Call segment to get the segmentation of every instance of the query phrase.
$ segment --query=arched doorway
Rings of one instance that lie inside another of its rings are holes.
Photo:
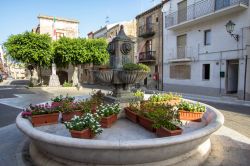
[[[68,72],[64,71],[58,71],[56,72],[59,78],[60,84],[60,85],[64,85],[63,84],[65,81],[68,82]]]

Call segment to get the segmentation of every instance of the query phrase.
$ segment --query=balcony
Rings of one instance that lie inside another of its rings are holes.
[[[178,47],[174,49],[170,49],[168,52],[167,58],[168,57],[167,61],[171,63],[185,62],[189,62],[191,61],[191,57],[194,53],[192,48],[191,47],[183,46],[178,46]]]
[[[165,16],[166,23],[165,27],[169,30],[178,30],[178,29],[187,27],[198,23],[203,22],[222,16],[235,12],[247,9],[249,4],[249,0],[202,0],[191,5],[186,8],[181,9],[169,14]]]
[[[155,25],[151,23],[149,24],[147,24],[139,27],[139,35],[137,36],[145,38],[153,36],[155,33]]]
[[[148,51],[146,52],[141,52],[139,55],[139,63],[144,63],[153,62],[157,61],[155,59],[156,51]]]

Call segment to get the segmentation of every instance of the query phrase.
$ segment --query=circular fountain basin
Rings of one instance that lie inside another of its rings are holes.
[[[202,123],[194,122],[183,122],[183,135],[160,138],[156,138],[155,134],[147,131],[138,125],[131,122],[122,117],[109,129],[104,129],[103,133],[92,140],[71,138],[70,134],[63,124],[59,124],[34,128],[28,120],[21,117],[20,113],[16,120],[17,127],[30,138],[31,142],[30,147],[30,153],[33,160],[37,165],[110,165],[157,165],[155,166],[164,165],[199,165],[204,162],[208,156],[211,149],[210,135],[221,127],[224,122],[224,118],[222,114],[214,108],[205,104],[207,110],[202,119]]]

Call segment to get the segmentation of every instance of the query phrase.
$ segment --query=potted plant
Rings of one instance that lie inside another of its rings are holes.
[[[125,114],[126,114],[126,118],[135,123],[138,123],[138,113],[140,109],[139,102],[137,101],[133,101],[129,103],[129,106],[124,108]]]
[[[86,100],[79,101],[78,104],[81,106],[82,110],[81,108],[82,113],[87,113],[87,112],[91,113],[89,112],[95,113],[96,111],[97,106],[97,102],[94,100],[90,99],[86,99]]]
[[[158,123],[156,124],[160,126],[155,127],[156,129],[156,133],[157,137],[165,137],[178,135],[182,134],[182,129],[176,125],[166,120],[164,121],[160,122],[162,123]]]
[[[80,116],[82,116],[83,112],[82,111],[82,106],[77,102],[71,102],[68,100],[65,100],[61,101],[61,103],[59,107],[57,107],[57,111],[58,109],[62,114],[62,120],[63,122],[71,120],[75,115]]]
[[[147,65],[141,64],[128,63],[124,64],[122,70],[120,70],[118,76],[121,81],[128,84],[133,84],[139,81],[144,79],[150,71],[150,69]]]
[[[112,126],[117,120],[117,115],[120,111],[121,109],[119,105],[119,103],[114,103],[116,104],[110,104],[102,105],[102,103],[98,109],[97,108],[97,113],[101,118],[100,123],[101,121],[101,126],[104,128],[108,128]]]
[[[56,97],[51,99],[52,103],[50,104],[54,107],[60,106],[61,102],[65,101],[72,102],[73,102],[75,98],[70,96],[67,94],[64,98],[63,95],[56,96]]]
[[[155,129],[153,127],[154,121],[151,119],[150,118],[149,113],[154,111],[155,107],[156,106],[152,103],[149,103],[147,102],[140,105],[140,110],[138,112],[138,123],[143,127],[148,130],[152,132],[155,132]]]
[[[86,115],[82,117],[76,116],[75,116],[68,122],[66,122],[64,123],[67,129],[69,129],[70,132],[72,137],[75,138],[90,139],[94,137],[95,137],[95,135],[99,134],[103,131],[99,122],[98,123],[98,118],[99,118],[97,114],[86,113]]]
[[[58,123],[59,112],[56,110],[52,109],[50,105],[47,102],[46,104],[34,105],[30,104],[28,109],[27,107],[22,113],[22,116],[31,120],[31,122],[34,127],[39,126],[51,124],[55,124]]]
[[[200,122],[202,117],[204,113],[205,111],[206,113],[206,107],[200,104],[199,102],[195,103],[191,103],[186,101],[183,101],[178,105],[179,113],[180,120],[188,120]]]
[[[180,120],[179,119],[178,109],[179,108],[166,105],[160,105],[162,106],[155,107],[155,110],[148,113],[148,118],[154,121],[153,128],[157,129],[156,130],[156,135],[159,137],[164,137],[178,135],[182,133],[182,129],[179,126],[177,126],[182,124]]]
[[[162,103],[168,105],[173,105],[171,106],[178,105],[180,102],[181,96],[176,94],[170,93],[164,93],[160,94],[152,94],[154,95],[150,96],[149,101],[151,102],[158,103]]]

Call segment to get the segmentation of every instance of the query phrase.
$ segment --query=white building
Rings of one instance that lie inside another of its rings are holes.
[[[249,0],[204,0],[200,1],[194,0],[170,0],[163,6],[164,18],[164,45],[163,49],[164,55],[164,64],[163,77],[164,89],[168,91],[173,91],[185,93],[194,93],[215,96],[221,96],[225,95],[234,96],[243,99],[250,100],[250,63],[249,59],[250,49],[250,17]],[[230,34],[226,29],[226,24],[230,21],[235,24],[234,31]]]

